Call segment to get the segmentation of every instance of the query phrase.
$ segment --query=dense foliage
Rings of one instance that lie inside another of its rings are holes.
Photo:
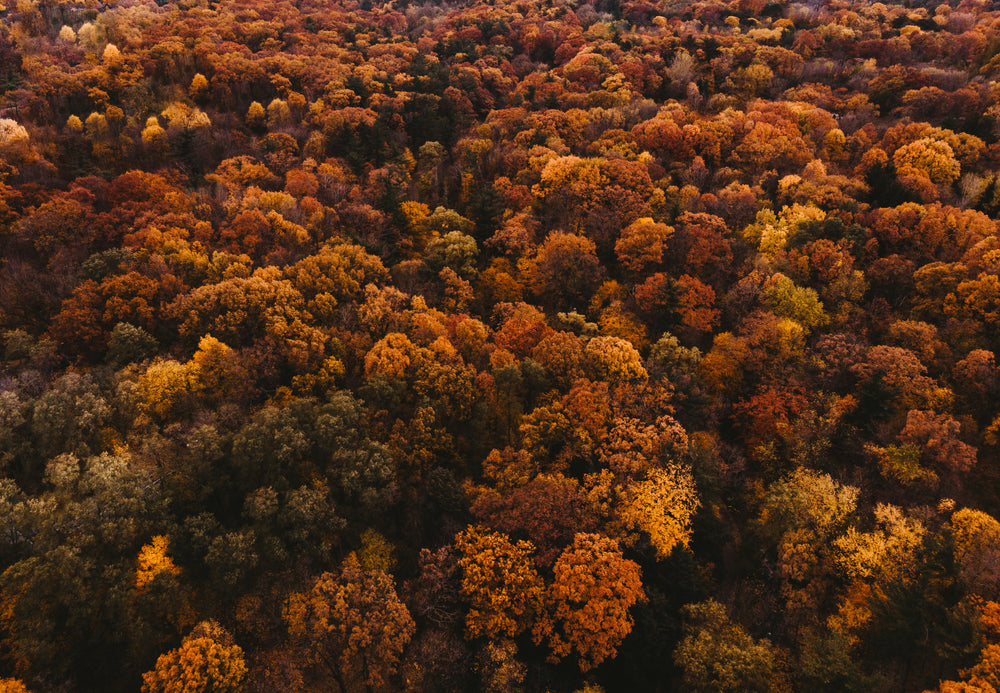
[[[1000,11],[984,0],[937,3],[585,0],[443,3],[296,0],[0,0],[0,691],[732,691],[984,691],[1000,690],[1000,81]]]

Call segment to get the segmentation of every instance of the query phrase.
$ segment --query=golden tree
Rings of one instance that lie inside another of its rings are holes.
[[[228,633],[214,622],[208,621],[198,625],[179,647],[159,657],[153,670],[143,674],[142,693],[236,693],[242,690],[247,671],[242,649],[233,643]]]
[[[504,635],[514,636],[526,630],[537,618],[541,609],[544,586],[532,563],[533,545],[526,541],[513,542],[504,534],[473,526],[456,536],[455,544],[461,555],[459,562],[462,572],[462,592],[471,605],[466,621],[466,631],[469,637],[487,636],[490,640]]]

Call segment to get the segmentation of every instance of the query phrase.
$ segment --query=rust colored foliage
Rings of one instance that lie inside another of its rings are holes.
[[[619,645],[632,629],[633,621],[629,608],[646,598],[641,583],[641,569],[636,563],[623,557],[617,541],[600,535],[583,533],[575,536],[573,542],[559,557],[553,567],[554,579],[547,591],[548,613],[535,628],[535,641],[546,641],[552,649],[552,660],[574,655],[581,670],[588,671],[615,654]]]

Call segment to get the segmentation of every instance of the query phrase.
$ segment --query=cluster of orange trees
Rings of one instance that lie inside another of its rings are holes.
[[[997,692],[1000,684],[1000,255],[1000,12],[989,2],[515,0],[511,2],[172,0],[0,0],[0,692],[414,691]]]

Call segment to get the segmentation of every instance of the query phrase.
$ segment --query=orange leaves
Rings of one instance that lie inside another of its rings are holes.
[[[580,306],[588,299],[604,274],[603,269],[596,255],[596,244],[586,237],[554,231],[539,248],[536,255],[526,266],[525,277],[529,289],[546,303],[554,302]]]
[[[212,621],[201,623],[183,642],[180,647],[159,657],[153,670],[143,675],[142,693],[236,693],[242,690],[247,671],[242,650],[223,629]]]
[[[679,292],[678,309],[682,325],[697,332],[711,332],[719,322],[720,312],[715,306],[716,293],[712,288],[694,277],[685,274],[677,279],[677,288]]]
[[[595,534],[577,534],[572,544],[562,554],[553,566],[554,580],[547,593],[550,612],[534,629],[536,642],[547,641],[552,650],[551,660],[556,661],[575,653],[581,670],[588,671],[616,654],[618,646],[631,630],[633,621],[628,609],[646,599],[641,582],[641,569],[636,563],[623,557],[617,541]]]
[[[404,379],[417,355],[418,347],[411,342],[405,335],[398,333],[390,333],[376,343],[365,357],[365,372],[367,377],[380,376],[391,379]]]
[[[493,640],[504,635],[512,637],[528,629],[541,612],[543,584],[532,563],[531,555],[535,547],[528,541],[511,542],[506,535],[473,526],[456,536],[455,545],[462,555],[458,562],[462,572],[462,593],[471,605],[466,618],[466,632],[469,638],[485,636]]]
[[[666,224],[654,222],[652,218],[644,217],[635,221],[623,230],[620,237],[615,246],[615,251],[619,260],[626,269],[640,274],[649,267],[658,265],[662,262],[664,250],[664,243],[674,234],[674,229]]]
[[[180,570],[167,553],[169,538],[164,535],[153,536],[148,544],[144,545],[139,554],[135,583],[137,588],[141,589],[151,582],[158,575],[162,573],[178,574]]]

